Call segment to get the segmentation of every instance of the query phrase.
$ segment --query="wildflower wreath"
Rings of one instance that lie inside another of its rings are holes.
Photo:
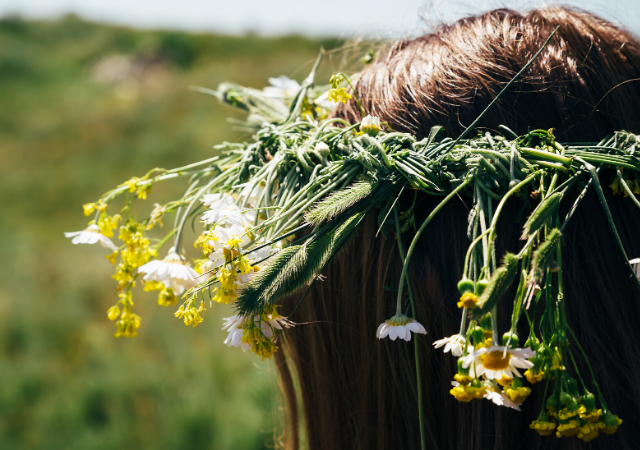
[[[182,302],[174,314],[190,327],[199,325],[212,302],[232,304],[237,314],[225,320],[226,345],[249,349],[267,359],[278,349],[279,336],[295,323],[277,312],[279,298],[311,287],[334,256],[344,247],[367,215],[377,213],[381,233],[397,240],[403,267],[398,284],[396,314],[378,327],[377,337],[410,341],[413,334],[427,334],[415,314],[415,303],[407,268],[418,240],[428,224],[450,199],[459,195],[474,199],[468,219],[469,244],[459,285],[460,332],[433,343],[456,357],[458,370],[450,393],[458,400],[486,399],[517,410],[532,390],[523,383],[522,369],[529,385],[543,381],[546,403],[530,427],[541,435],[574,436],[587,442],[602,433],[614,433],[622,421],[608,409],[585,353],[567,321],[563,285],[562,234],[589,188],[597,193],[622,257],[628,260],[608,208],[598,174],[603,167],[618,172],[611,188],[640,206],[639,160],[636,153],[639,136],[622,131],[594,143],[559,144],[550,130],[534,130],[519,137],[503,126],[498,134],[484,133],[470,139],[445,137],[441,127],[433,127],[428,137],[419,141],[411,134],[396,132],[370,115],[353,124],[339,118],[328,118],[333,103],[359,98],[346,74],[334,75],[330,87],[319,89],[313,84],[322,53],[308,78],[300,85],[284,77],[270,80],[273,85],[262,92],[228,83],[209,93],[249,114],[243,126],[256,132],[252,143],[216,145],[218,156],[172,170],[154,169],[104,194],[97,202],[84,205],[84,213],[96,215],[84,231],[65,234],[75,243],[99,243],[113,251],[106,258],[114,264],[120,299],[106,313],[116,324],[116,336],[135,337],[142,319],[133,312],[132,289],[140,278],[146,291],[159,290],[158,303],[167,307]],[[513,196],[537,204],[522,229],[523,247],[517,252],[496,256],[496,227],[506,201]],[[129,207],[136,198],[144,200],[156,183],[187,176],[190,184],[183,196],[164,205],[156,204],[148,217],[136,220]],[[413,209],[399,211],[399,197],[410,191],[443,198],[418,227]],[[199,218],[203,226],[194,244],[203,255],[191,266],[184,256],[182,239],[186,224]],[[510,327],[501,335],[497,325],[498,303],[510,285],[517,285],[512,304]],[[145,235],[169,213],[176,213],[176,226],[162,239],[154,242]],[[116,216],[107,212],[110,203],[123,195],[125,205]],[[575,359],[581,357],[589,371],[587,378],[579,372]],[[413,232],[409,248],[403,248],[401,235]],[[573,204],[564,218],[559,215],[560,203]],[[116,245],[109,239],[117,228],[122,245]],[[523,345],[515,330],[528,328]],[[420,373],[417,363],[420,411],[422,417]],[[175,243],[158,259],[171,238]]]

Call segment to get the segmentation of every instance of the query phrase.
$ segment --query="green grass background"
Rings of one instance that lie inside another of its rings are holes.
[[[86,22],[70,16],[56,21],[38,22],[9,18],[0,20],[0,449],[257,449],[274,447],[273,430],[280,416],[274,366],[249,353],[223,346],[222,317],[230,316],[230,307],[216,306],[197,329],[188,328],[172,315],[175,308],[159,308],[154,295],[137,288],[136,311],[143,319],[138,338],[113,338],[114,326],[106,317],[106,310],[115,300],[112,266],[103,258],[108,251],[98,246],[72,246],[62,232],[84,229],[88,220],[80,207],[128,178],[143,175],[150,167],[175,167],[213,156],[213,144],[248,139],[224,120],[232,113],[212,97],[188,91],[189,84],[212,88],[227,80],[262,89],[268,77],[284,74],[302,81],[321,47],[335,48],[336,40],[312,40],[296,36],[268,39],[255,36],[235,37],[174,32],[143,31]],[[125,55],[145,70],[124,80],[106,83],[96,82],[95,65],[109,55]],[[176,197],[187,187],[185,179],[154,188],[144,207]],[[324,83],[333,64],[325,65]]]

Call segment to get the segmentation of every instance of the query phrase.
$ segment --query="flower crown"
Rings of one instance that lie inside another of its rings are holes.
[[[314,87],[314,79],[322,54],[301,86],[285,77],[269,80],[272,86],[260,91],[228,83],[209,93],[249,114],[242,126],[256,132],[251,143],[216,145],[219,156],[171,170],[155,169],[104,194],[97,202],[84,205],[85,216],[96,213],[87,230],[66,234],[75,243],[99,243],[113,251],[106,258],[114,264],[120,299],[106,313],[116,324],[116,336],[135,337],[142,319],[132,311],[132,290],[140,277],[145,289],[159,291],[158,304],[169,307],[183,301],[175,313],[188,326],[197,326],[212,303],[232,304],[237,314],[225,320],[226,343],[268,358],[278,349],[278,337],[295,323],[277,312],[277,300],[296,291],[309,292],[327,265],[346,244],[368,214],[377,213],[380,233],[397,240],[404,268],[398,281],[396,314],[378,327],[377,337],[411,341],[412,334],[427,334],[418,320],[408,266],[416,245],[427,224],[453,198],[460,195],[474,199],[468,220],[469,243],[459,284],[460,332],[432,343],[457,358],[458,370],[450,393],[461,402],[484,399],[516,410],[532,391],[523,381],[522,369],[528,384],[543,383],[546,403],[530,427],[542,435],[575,436],[587,442],[602,433],[614,433],[622,421],[607,407],[585,353],[567,321],[563,285],[562,234],[589,188],[596,191],[622,256],[628,262],[609,210],[597,172],[603,167],[616,170],[617,176],[610,188],[640,205],[634,194],[640,194],[640,160],[635,155],[638,136],[621,131],[597,143],[559,144],[550,130],[534,130],[519,137],[503,126],[498,134],[485,133],[469,139],[445,137],[442,127],[433,127],[428,137],[418,141],[412,134],[393,131],[376,117],[365,116],[360,123],[349,123],[339,118],[328,118],[334,104],[358,97],[346,74],[333,76],[329,90]],[[513,197],[538,203],[522,228],[523,245],[516,254],[495,255],[496,227],[506,201]],[[138,221],[129,209],[135,198],[144,200],[157,182],[188,176],[188,188],[182,197],[163,205],[156,204],[148,217]],[[411,191],[437,197],[442,200],[420,224],[413,207],[400,212],[400,196]],[[191,266],[181,251],[185,225],[199,218],[203,226],[194,244],[202,256]],[[498,305],[510,285],[517,285],[507,331],[497,329]],[[176,213],[176,226],[161,239],[152,241],[147,235],[169,213]],[[113,217],[106,209],[118,196],[124,196],[124,207]],[[582,358],[591,375],[590,383],[579,371],[575,358]],[[560,203],[573,204],[565,218],[558,214]],[[157,257],[171,239],[176,240],[162,260]],[[122,245],[117,246],[109,239],[117,228]],[[402,247],[402,234],[411,236],[409,248]],[[422,417],[421,383],[418,370],[419,404]],[[523,344],[516,331],[527,327]],[[628,261],[629,270],[639,266],[640,260]]]

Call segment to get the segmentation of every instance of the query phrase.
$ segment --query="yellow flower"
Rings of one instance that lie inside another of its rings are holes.
[[[151,191],[152,185],[150,184],[146,184],[137,188],[136,193],[136,194],[139,199],[146,200],[147,196],[147,194]]]
[[[555,423],[548,420],[548,417],[546,417],[547,420],[542,420],[539,418],[532,423],[531,423],[529,427],[534,430],[539,434],[543,436],[547,436],[553,433],[553,432],[556,427]]]
[[[623,421],[616,416],[608,412],[603,416],[602,421],[597,422],[598,428],[603,432],[607,434],[612,434],[616,432],[619,425],[621,425]]]
[[[340,87],[329,90],[328,97],[329,101],[337,103],[341,102],[347,104],[348,100],[352,98],[352,95],[348,93],[344,87]]]
[[[157,302],[161,306],[171,306],[177,304],[177,299],[172,289],[170,288],[165,288],[160,291]]]
[[[260,356],[263,361],[266,358],[270,358],[279,348],[270,340],[266,340],[261,342],[256,342],[252,347],[252,351],[256,354]]]
[[[587,423],[584,425],[579,427],[578,430],[577,437],[585,442],[589,442],[597,437],[599,433],[599,429],[596,423]]]
[[[450,390],[450,394],[454,396],[458,401],[467,402],[471,401],[473,399],[482,399],[488,390],[484,384],[479,387],[465,386],[463,385],[455,386]]]
[[[236,261],[235,260],[238,269],[244,274],[246,274],[250,273],[253,269],[249,262],[244,255],[240,255]]]
[[[218,303],[225,304],[231,303],[237,299],[237,291],[234,289],[230,289],[218,288],[215,295],[212,300]]]
[[[96,204],[94,203],[87,203],[83,205],[84,215],[87,216],[88,216],[96,210]]]
[[[471,309],[475,307],[477,303],[478,297],[478,296],[473,293],[469,292],[466,292],[461,296],[460,301],[456,305],[460,308],[464,308]]]
[[[501,378],[496,380],[498,383],[499,384],[504,387],[509,385],[513,382],[513,378],[507,376],[503,374]]]
[[[194,247],[201,247],[205,255],[211,253],[214,249],[211,242],[215,242],[219,241],[219,237],[215,233],[213,230],[211,230],[202,234],[198,237],[194,243]]]
[[[527,387],[520,387],[514,388],[510,385],[504,388],[504,392],[513,402],[517,403],[521,403],[528,397],[531,392],[531,389]]]
[[[569,421],[560,419],[559,423],[557,427],[556,436],[559,438],[565,436],[573,436],[578,433],[579,421],[575,419],[567,420]]]
[[[178,318],[183,318],[185,325],[195,327],[203,321],[203,319],[200,314],[204,311],[204,305],[205,304],[201,303],[199,308],[197,309],[194,307],[192,305],[185,309],[184,305],[180,306],[178,310],[173,314]]]
[[[586,412],[586,408],[584,405],[580,405],[577,409],[572,409],[566,407],[560,410],[557,414],[560,419],[569,419],[576,416],[580,415]],[[571,403],[568,404],[571,405]],[[575,404],[574,407],[575,408]]]
[[[127,181],[118,186],[127,186],[129,192],[135,192],[139,181],[143,181],[140,178],[136,177],[133,177]]]
[[[130,337],[134,337],[137,335],[137,331],[140,326],[141,319],[138,315],[131,313],[130,308],[125,308],[119,320],[116,324],[117,326],[117,330],[114,337],[121,337],[119,336]]]
[[[532,371],[532,369],[527,369],[524,373],[525,376],[529,382],[529,383],[534,384],[540,381],[544,378],[544,372],[537,373],[537,374]]]
[[[454,375],[454,380],[460,384],[461,385],[466,386],[470,385],[473,380],[474,379],[470,376],[457,373],[457,374]]]
[[[598,410],[593,410],[589,411],[589,410],[580,413],[580,417],[588,422],[597,422],[599,418],[600,418],[602,414],[602,410],[600,409],[596,409]]]
[[[117,263],[116,262],[117,257],[119,253],[118,251],[114,251],[114,252],[110,254],[105,257],[107,260],[113,264]]]
[[[117,305],[114,305],[107,310],[107,314],[108,318],[112,321],[116,320],[119,316],[121,311]]]
[[[144,281],[144,286],[143,290],[146,291],[155,291],[164,289],[165,287],[163,283],[158,281],[146,281],[145,283]]]

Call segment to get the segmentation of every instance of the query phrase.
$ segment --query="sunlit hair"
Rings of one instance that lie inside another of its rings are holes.
[[[417,39],[401,41],[357,76],[355,87],[367,112],[389,123],[392,129],[425,136],[433,125],[443,125],[450,136],[458,136],[532,56],[558,24],[561,28],[537,61],[478,125],[495,131],[503,123],[519,135],[535,128],[553,128],[559,141],[593,141],[620,129],[640,133],[640,43],[633,35],[596,16],[581,11],[552,7],[521,14],[504,9],[461,20]],[[376,326],[393,314],[396,294],[384,288],[397,283],[401,267],[395,240],[376,235],[378,217],[372,214],[347,249],[325,269],[326,280],[316,283],[291,319],[310,324],[290,330],[276,359],[286,406],[285,447],[317,449],[416,449],[420,447],[413,344],[375,339]],[[409,265],[417,303],[417,318],[429,332],[420,338],[427,446],[442,449],[495,449],[586,448],[590,445],[575,440],[539,438],[528,426],[538,415],[543,390],[537,390],[521,413],[507,411],[488,402],[459,403],[448,393],[455,369],[454,359],[431,346],[432,342],[458,330],[457,285],[467,244],[465,219],[471,205],[461,200],[448,204],[428,226]],[[563,260],[567,308],[578,337],[588,351],[609,406],[626,422],[617,433],[594,441],[589,448],[637,448],[637,431],[640,427],[640,384],[636,381],[640,366],[640,298],[608,229],[593,189],[566,230]],[[640,256],[639,210],[629,203],[606,192],[616,225],[630,257]],[[517,201],[509,202],[499,222],[497,255],[518,248],[519,231],[527,213]],[[422,221],[439,200],[418,195],[416,221]],[[350,101],[335,113],[355,123],[361,119],[357,106]],[[282,308],[291,312],[300,296],[287,299]],[[602,171],[603,183],[613,176]]]

